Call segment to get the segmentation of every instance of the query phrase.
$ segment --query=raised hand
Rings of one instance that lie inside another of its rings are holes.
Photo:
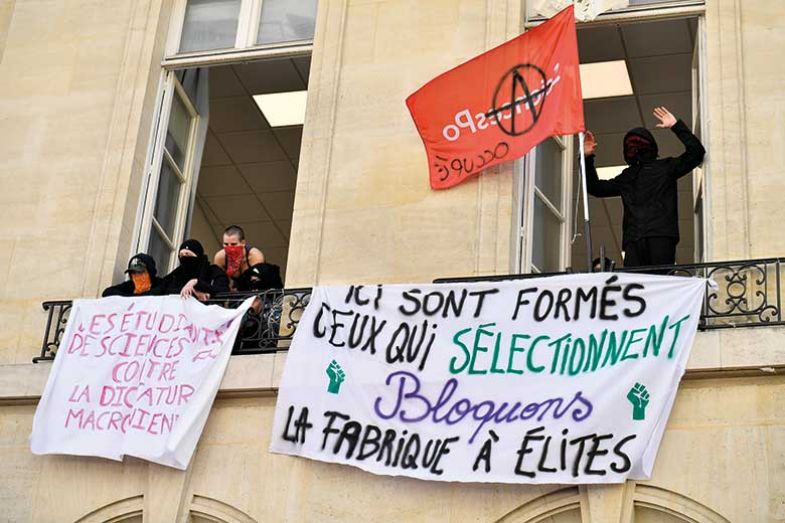
[[[666,108],[661,106],[655,108],[653,114],[661,122],[655,126],[661,128],[670,128],[678,121],[673,114],[669,112]]]
[[[594,154],[597,144],[597,143],[593,134],[591,131],[586,131],[584,138],[584,155],[587,156]]]

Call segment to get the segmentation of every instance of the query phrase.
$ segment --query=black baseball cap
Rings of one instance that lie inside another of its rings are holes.
[[[156,265],[154,259],[150,256],[143,253],[139,253],[130,259],[126,273],[135,273],[148,272],[151,276],[155,276],[156,272]]]

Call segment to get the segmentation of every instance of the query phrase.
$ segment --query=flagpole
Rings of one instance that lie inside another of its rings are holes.
[[[584,222],[584,233],[586,240],[587,272],[592,272],[592,246],[590,221],[588,205],[587,190],[586,171],[584,151],[584,132],[579,132],[579,146],[580,168],[583,200]]]

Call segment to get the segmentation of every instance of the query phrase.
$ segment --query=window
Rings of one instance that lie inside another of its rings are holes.
[[[191,190],[195,176],[194,164],[201,152],[196,139],[198,132],[200,118],[196,108],[195,101],[191,99],[183,86],[184,74],[169,73],[166,80],[162,117],[167,122],[164,133],[154,155],[149,175],[147,195],[149,201],[143,210],[143,230],[148,231],[140,242],[139,249],[148,251],[155,260],[161,272],[167,271],[172,265],[175,258],[174,253],[182,239],[185,221],[190,201]],[[197,71],[191,76],[198,76]]]
[[[618,175],[627,167],[622,157],[622,138],[632,127],[644,127],[651,131],[658,144],[660,158],[678,156],[684,152],[684,147],[670,130],[656,128],[657,120],[652,114],[655,106],[665,106],[677,117],[683,119],[700,137],[700,129],[694,125],[697,114],[693,109],[697,74],[697,56],[695,49],[698,17],[680,17],[658,20],[603,23],[578,27],[578,41],[581,63],[600,63],[612,60],[625,62],[633,92],[621,95],[615,94],[584,100],[584,112],[587,128],[593,132],[598,143],[595,162],[600,178],[609,179]],[[600,249],[620,268],[623,264],[623,207],[620,197],[600,198],[589,196],[593,258],[599,257]],[[676,253],[676,262],[682,264],[699,261],[703,232],[695,227],[702,219],[701,210],[694,205],[698,189],[694,182],[700,179],[699,170],[682,178],[677,183],[680,238]],[[571,264],[577,270],[585,270],[587,263],[585,239],[581,238],[572,245]],[[576,189],[580,187],[577,169],[573,178]],[[584,215],[579,208],[578,217],[582,220]]]
[[[172,56],[188,53],[241,50],[298,43],[310,43],[314,36],[317,0],[179,0],[174,11],[173,31],[176,36],[170,37],[167,55]]]
[[[241,0],[189,0],[186,7],[185,16],[179,52],[187,52],[231,48],[235,46],[241,2]]]
[[[316,0],[263,0],[258,34],[256,44],[270,44],[312,39],[314,34],[316,11]]]
[[[133,252],[149,252],[156,260],[162,274],[177,265],[176,249],[185,238],[199,239],[210,256],[221,248],[223,228],[236,224],[244,228],[249,245],[261,249],[267,261],[280,266],[282,279],[285,273],[310,69],[310,59],[316,16],[317,0],[176,0],[162,72],[159,113],[155,121]]]
[[[705,53],[705,20],[701,17],[698,21],[694,46],[692,64],[692,112],[693,116],[692,127],[694,134],[704,142],[706,134],[704,130],[705,120],[702,115],[706,112],[704,93],[705,91],[705,63],[701,58]],[[709,170],[709,162],[705,160],[703,164],[694,171],[693,182],[694,246],[694,262],[706,262],[708,258],[706,244],[706,235],[707,219],[704,207],[704,200],[707,187],[707,174]]]
[[[522,211],[520,217],[520,239],[518,243],[518,271],[543,273],[563,271],[569,261],[569,202],[568,198],[571,187],[570,171],[572,162],[569,154],[571,137],[552,137],[541,143],[526,158],[522,167],[525,173],[519,192],[519,207]]]

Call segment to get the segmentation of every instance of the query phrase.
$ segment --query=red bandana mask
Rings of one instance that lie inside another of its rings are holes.
[[[245,246],[241,245],[237,245],[233,246],[225,246],[224,250],[226,257],[226,272],[229,277],[234,277],[235,275],[239,275],[244,256]]]

